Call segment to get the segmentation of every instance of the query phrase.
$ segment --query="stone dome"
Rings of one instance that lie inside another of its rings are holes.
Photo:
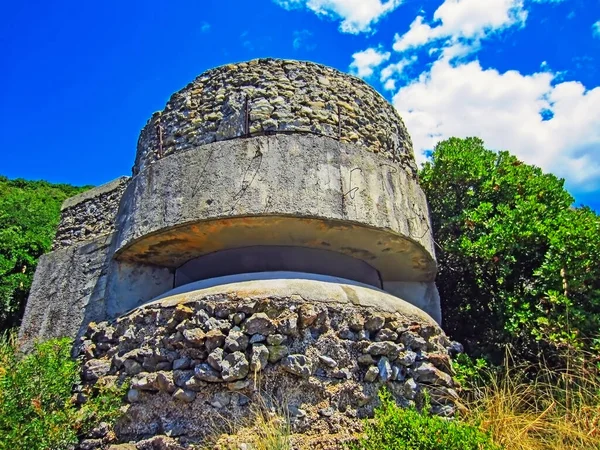
[[[404,124],[394,108],[377,92],[362,80],[329,67],[309,62],[273,59],[259,59],[218,67],[205,72],[184,88],[171,96],[164,110],[153,115],[141,132],[138,143],[134,175],[153,161],[177,152],[228,139],[278,133],[305,133],[333,138],[341,142],[352,143],[368,151],[380,154],[389,160],[398,163],[414,176],[416,172],[411,140]]]

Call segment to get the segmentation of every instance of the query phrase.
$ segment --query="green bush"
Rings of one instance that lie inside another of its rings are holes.
[[[100,387],[96,392],[90,393],[88,401],[82,407],[77,407],[72,400],[72,388],[79,382],[78,363],[70,357],[72,342],[68,339],[57,339],[38,344],[32,353],[22,357],[17,353],[13,338],[5,336],[0,341],[0,449],[55,450],[68,448],[78,441],[78,436],[90,431],[98,422],[114,420],[118,416],[122,397],[125,387],[107,386]]]
[[[413,408],[404,409],[396,405],[395,401],[389,391],[382,390],[379,395],[382,404],[375,410],[374,420],[365,422],[366,437],[362,439],[351,447],[354,450],[498,450],[501,448],[492,443],[490,437],[474,426],[463,423],[457,420],[449,420],[424,412],[420,412]]]
[[[560,351],[571,347],[596,352],[600,347],[597,334],[600,327],[600,227],[600,216],[588,208],[573,208],[573,199],[565,189],[563,180],[522,162],[506,151],[496,152],[486,149],[483,142],[476,138],[452,138],[437,144],[430,161],[424,166],[420,174],[421,183],[429,202],[439,270],[436,282],[440,292],[445,331],[465,346],[467,353],[477,357],[483,356],[492,364],[502,364],[507,345],[514,359],[536,363],[542,359],[553,364],[560,363]]]
[[[20,179],[9,180],[0,175],[0,332],[18,325],[20,321],[29,292],[38,259],[41,255],[50,250],[60,218],[60,206],[65,199],[81,192],[89,187],[80,188],[64,184],[53,184],[43,181],[28,181]]]

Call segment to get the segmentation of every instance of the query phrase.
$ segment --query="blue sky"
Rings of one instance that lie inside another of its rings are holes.
[[[362,76],[394,104],[403,117],[412,136],[418,161],[441,139],[451,136],[481,136],[490,148],[510,150],[524,160],[564,177],[577,202],[600,208],[600,0],[282,0],[110,1],[99,2],[49,1],[2,2],[3,23],[0,29],[0,132],[5,146],[0,175],[81,184],[100,184],[131,173],[138,133],[152,112],[163,108],[170,95],[207,69],[221,64],[261,57],[279,57],[311,60]]]

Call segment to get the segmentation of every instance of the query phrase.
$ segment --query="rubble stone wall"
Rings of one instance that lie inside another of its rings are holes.
[[[386,385],[401,404],[407,406],[419,401],[425,388],[430,393],[434,412],[446,416],[453,416],[455,395],[448,352],[450,343],[436,323],[406,314],[331,302],[303,301],[297,298],[240,298],[230,295],[213,295],[179,304],[158,302],[138,309],[112,323],[91,324],[80,345],[83,358],[81,397],[95,384],[130,380],[127,411],[110,436],[114,441],[135,443],[147,438],[165,435],[185,446],[202,443],[221,428],[225,416],[229,425],[249,415],[253,404],[260,402],[285,404],[294,432],[312,436],[340,433],[360,427],[360,419],[372,414],[380,387]],[[86,449],[99,448],[107,443],[104,437],[84,443]]]
[[[364,81],[331,68],[309,62],[269,59],[261,59],[214,68],[204,73],[183,89],[173,95],[162,112],[155,113],[140,133],[134,175],[154,161],[170,154],[213,142],[239,137],[275,133],[295,132],[316,134],[359,145],[369,151],[382,154],[389,160],[397,162],[415,178],[417,169],[414,160],[411,140],[404,124],[392,105]]]
[[[68,247],[77,243],[90,240],[115,231],[115,220],[121,198],[129,181],[129,177],[121,177],[109,183],[89,190],[68,199],[63,203],[60,221],[53,245],[53,250]]]

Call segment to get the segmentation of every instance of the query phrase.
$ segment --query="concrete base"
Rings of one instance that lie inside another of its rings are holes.
[[[20,347],[25,351],[31,349],[35,341],[66,336],[74,338],[82,335],[89,323],[112,319],[142,304],[173,287],[173,275],[170,270],[142,264],[133,265],[112,260],[114,252],[114,234],[108,234],[97,238],[43,255],[38,264],[19,334]]]

